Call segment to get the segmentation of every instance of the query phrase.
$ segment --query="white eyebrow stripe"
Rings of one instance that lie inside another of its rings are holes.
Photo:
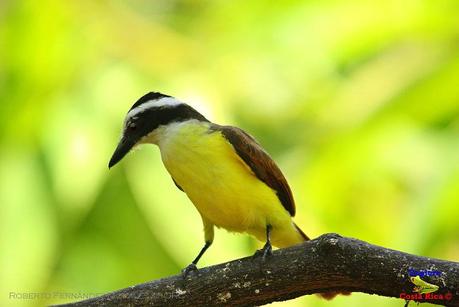
[[[172,97],[165,97],[155,100],[151,100],[140,105],[128,112],[126,119],[132,118],[133,117],[138,114],[143,112],[151,108],[164,107],[171,107],[183,104],[182,102]]]

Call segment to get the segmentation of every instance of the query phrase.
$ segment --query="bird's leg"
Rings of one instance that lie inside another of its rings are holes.
[[[211,246],[212,242],[213,241],[206,241],[204,246],[201,250],[197,256],[192,262],[192,263],[182,270],[182,273],[183,277],[186,277],[190,272],[195,271],[197,270],[197,266],[196,266],[198,262],[207,249]]]
[[[270,238],[272,227],[269,223],[266,227],[266,242],[263,248],[259,250],[254,254],[254,257],[257,257],[262,256],[263,260],[264,259],[272,254],[272,248]]]

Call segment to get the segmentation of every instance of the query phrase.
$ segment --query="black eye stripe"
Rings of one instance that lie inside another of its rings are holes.
[[[164,108],[160,107],[149,108],[140,113],[133,115],[132,118],[127,118],[126,120],[124,133],[131,141],[135,143],[143,137],[146,136],[157,128],[162,125],[166,125],[173,122],[181,122],[193,119],[205,122],[209,122],[206,118],[190,106],[186,104],[180,104]]]

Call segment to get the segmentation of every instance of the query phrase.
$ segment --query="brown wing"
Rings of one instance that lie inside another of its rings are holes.
[[[257,142],[254,138],[242,130],[236,127],[213,125],[212,130],[220,131],[223,135],[232,145],[239,156],[250,168],[256,176],[271,188],[276,191],[278,197],[284,208],[289,212],[291,216],[295,216],[295,205],[291,190],[284,176],[281,171],[269,155]]]
[[[173,177],[171,177],[176,187],[183,192],[185,191],[182,189],[182,188],[176,181]]]

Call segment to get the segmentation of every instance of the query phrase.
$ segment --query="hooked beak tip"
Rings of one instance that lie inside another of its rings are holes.
[[[110,160],[108,164],[108,169],[110,169],[118,163],[120,159],[119,159],[117,155],[114,154],[114,155]]]

